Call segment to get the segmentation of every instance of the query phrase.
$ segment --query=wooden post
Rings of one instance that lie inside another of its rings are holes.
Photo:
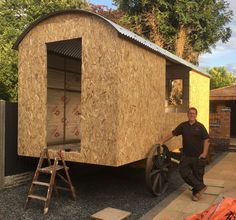
[[[3,188],[4,183],[5,171],[5,110],[6,102],[2,100],[0,100],[0,189]]]

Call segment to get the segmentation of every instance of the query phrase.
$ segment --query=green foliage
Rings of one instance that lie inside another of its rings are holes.
[[[17,52],[12,49],[12,47],[17,38],[28,25],[36,19],[45,14],[56,11],[64,9],[75,8],[88,8],[88,5],[85,0],[2,0],[0,3],[0,99],[15,101],[17,100]]]
[[[223,42],[227,42],[231,35],[231,31],[227,24],[232,20],[232,12],[229,8],[229,3],[224,0],[198,0],[200,1],[192,0],[113,0],[120,10],[124,12],[125,14],[122,19],[131,24],[131,29],[135,31],[139,34],[158,44],[171,52],[179,54],[177,52],[178,44],[184,43],[184,50],[181,56],[185,59],[197,64],[199,54],[205,52],[210,52],[211,48],[220,40]],[[181,36],[178,34],[184,31],[187,38],[180,41]],[[160,35],[157,39],[156,35]]]
[[[210,86],[211,89],[214,89],[226,86],[229,86],[236,82],[236,79],[233,73],[229,72],[225,67],[215,67],[213,68],[208,70],[208,73],[211,75]]]

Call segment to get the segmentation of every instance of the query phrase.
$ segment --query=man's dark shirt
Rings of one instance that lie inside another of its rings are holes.
[[[195,123],[191,125],[189,122],[189,120],[178,125],[172,132],[173,135],[175,136],[182,135],[183,139],[183,154],[186,156],[195,157],[199,157],[202,152],[203,154],[204,140],[209,138],[208,132],[207,131],[203,124],[200,123],[196,121]]]

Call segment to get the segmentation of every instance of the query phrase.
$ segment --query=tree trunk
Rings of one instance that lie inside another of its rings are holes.
[[[198,64],[198,61],[200,53],[193,50],[193,47],[190,45],[188,45],[185,49],[184,55],[184,59],[194,64]]]
[[[180,57],[183,58],[184,54],[185,46],[187,39],[187,28],[182,25],[181,25],[178,32],[176,41],[175,46],[175,54]]]
[[[164,47],[164,42],[165,42],[163,38],[159,32],[158,31],[158,24],[157,24],[154,12],[153,13],[149,13],[147,16],[148,24],[149,24],[151,28],[150,33],[151,33],[150,36],[150,40],[154,42],[156,44],[161,47]]]

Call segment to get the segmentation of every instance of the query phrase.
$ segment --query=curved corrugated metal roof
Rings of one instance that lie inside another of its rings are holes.
[[[151,42],[124,28],[117,24],[102,16],[88,11],[76,9],[72,9],[74,10],[64,10],[51,13],[47,15],[43,16],[36,20],[26,28],[22,34],[19,37],[13,46],[13,49],[18,49],[18,47],[21,42],[27,34],[32,29],[38,24],[43,21],[51,17],[53,17],[59,15],[71,13],[84,13],[88,14],[93,15],[105,21],[110,24],[113,28],[115,28],[120,35],[130,39],[131,40],[142,45],[143,46],[163,56],[168,60],[172,62],[186,66],[209,77],[209,74],[204,71],[198,67],[175,55],[166,50]]]
[[[66,56],[73,57],[71,58],[81,59],[81,53],[82,55],[81,46],[81,39],[69,39],[71,40],[66,40],[54,42],[47,43],[47,50],[59,54]]]

